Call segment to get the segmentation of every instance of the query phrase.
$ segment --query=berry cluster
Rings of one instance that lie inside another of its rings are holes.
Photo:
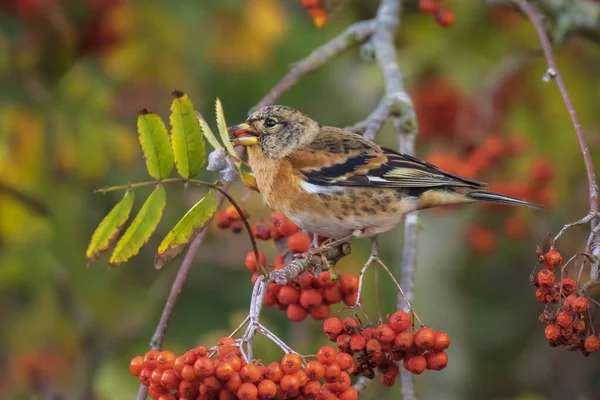
[[[144,355],[133,358],[130,364],[130,372],[139,378],[140,382],[148,387],[148,393],[154,400],[192,400],[201,399],[211,400],[304,399],[323,399],[356,400],[359,393],[350,385],[351,381],[349,373],[355,365],[350,355],[343,353],[338,354],[334,349],[324,347],[317,352],[317,359],[304,364],[302,357],[296,354],[286,354],[279,363],[273,362],[265,366],[259,363],[246,363],[234,338],[221,338],[212,352],[207,347],[199,346],[177,357],[172,352],[151,350]]]
[[[553,248],[544,254],[540,250],[538,254],[539,262],[544,264],[545,268],[536,273],[532,274],[532,281],[537,288],[536,299],[545,304],[557,304],[557,308],[552,310],[547,307],[540,316],[539,320],[547,325],[545,329],[545,335],[552,347],[563,346],[570,351],[581,350],[585,356],[600,350],[600,341],[591,322],[591,303],[589,299],[576,293],[577,284],[571,277],[566,277],[557,282],[555,274],[552,270],[560,268],[563,262],[562,255]]]
[[[241,232],[244,228],[242,217],[235,207],[231,205],[222,210],[220,210],[216,213],[215,218],[217,226],[221,229],[228,229],[235,233]],[[242,207],[243,214],[244,212],[244,217],[248,218],[248,215]]]
[[[356,304],[358,293],[359,277],[354,274],[340,274],[337,280],[332,280],[330,271],[323,271],[316,277],[308,272],[304,272],[288,284],[283,286],[273,283],[268,285],[263,304],[287,311],[288,318],[292,321],[299,322],[303,320],[309,315],[316,320],[321,320],[330,316],[330,306],[343,301],[348,307]]]
[[[440,26],[445,27],[449,27],[453,25],[455,17],[454,13],[448,9],[443,6],[441,0],[419,0],[419,8],[422,12],[432,14],[435,20]]]
[[[381,323],[375,327],[362,327],[356,319],[348,317],[341,320],[336,317],[328,318],[324,323],[324,330],[330,340],[336,343],[341,354],[347,354],[356,358],[357,365],[353,371],[354,375],[361,375],[373,380],[375,374],[375,370],[379,371],[381,382],[387,386],[393,386],[399,371],[397,361],[403,360],[404,367],[414,374],[421,374],[425,369],[436,370],[443,370],[448,365],[448,354],[443,351],[449,347],[450,341],[448,334],[424,327],[412,332],[412,323],[410,315],[403,311],[397,311],[389,317],[388,323]]]

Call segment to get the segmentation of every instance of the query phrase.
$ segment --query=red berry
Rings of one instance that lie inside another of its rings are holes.
[[[554,284],[555,282],[555,274],[551,271],[548,269],[543,269],[539,271],[537,276],[538,282],[541,286],[550,286]]]
[[[138,377],[141,383],[146,386],[149,386],[151,382],[152,378],[152,374],[153,370],[148,367],[144,367],[140,372]]]
[[[135,356],[130,362],[129,370],[131,374],[135,376],[139,376],[140,373],[144,367],[143,358],[140,356]]]
[[[579,319],[574,322],[573,323],[573,328],[575,332],[582,332],[585,330],[586,326],[585,320]]]
[[[419,0],[419,8],[422,12],[429,13],[433,13],[437,11],[439,7],[439,0]]]
[[[177,375],[176,371],[173,369],[166,369],[162,375],[160,381],[160,385],[164,388],[168,390],[177,389],[181,383],[181,379]]]
[[[333,335],[336,337],[342,332],[343,328],[342,322],[336,317],[332,317],[325,320],[323,325],[324,331],[329,337],[329,335]]]
[[[174,353],[169,351],[163,351],[159,353],[157,360],[157,367],[164,369],[167,369],[174,368],[176,357]]]
[[[233,367],[230,363],[226,362],[220,362],[215,368],[214,373],[217,378],[222,381],[225,382],[232,376],[235,371],[234,371]]]
[[[349,352],[351,348],[350,345],[350,341],[351,343],[352,336],[351,336],[347,334],[340,334],[342,335],[338,335],[335,341],[337,346],[340,351],[347,351]]]
[[[325,370],[324,365],[320,362],[316,360],[312,360],[307,363],[307,364],[304,370],[307,376],[310,380],[319,380],[323,378]]]
[[[434,370],[438,370],[438,371],[443,369],[447,366],[448,362],[448,354],[442,351],[441,352],[429,353],[425,355],[427,363],[427,369]]]
[[[325,382],[332,382],[337,381],[340,377],[342,372],[340,366],[336,363],[335,362],[325,365],[324,378]]]
[[[243,383],[239,388],[237,392],[237,398],[241,400],[256,400],[258,397],[258,390],[256,386],[254,384],[250,383]]]
[[[284,305],[297,304],[300,297],[300,291],[294,287],[290,285],[285,285],[280,288],[278,293],[277,298],[280,303]]]
[[[246,266],[250,271],[257,272],[258,268],[257,267],[256,257],[255,256],[254,251],[249,251],[251,252],[248,252],[245,260],[245,264]],[[263,267],[266,263],[266,259],[265,255],[261,252],[259,251],[258,253],[261,264]]]
[[[582,313],[587,311],[590,307],[590,301],[585,297],[577,297],[579,298],[575,299],[571,305],[572,310],[577,313]]]
[[[290,236],[297,232],[299,230],[298,229],[297,225],[287,218],[283,218],[274,224],[278,232],[283,236]]]
[[[409,330],[405,330],[405,331],[399,333],[395,336],[393,344],[394,344],[394,348],[398,350],[409,350],[412,346],[414,342],[414,336]]]
[[[239,220],[234,220],[230,222],[230,224],[229,229],[234,233],[239,233],[244,229],[244,225],[243,221]]]
[[[414,344],[421,349],[426,350],[433,348],[435,344],[435,331],[430,328],[421,328],[415,332],[414,337]]]
[[[551,248],[543,257],[544,264],[550,269],[554,269],[558,267],[562,264],[562,257],[559,252],[558,252],[553,248]]]
[[[316,288],[328,288],[334,286],[334,282],[331,278],[331,272],[329,271],[324,271],[319,274],[319,275],[316,280],[317,281],[315,287]]]
[[[309,289],[301,291],[299,299],[299,303],[305,308],[309,310],[313,309],[321,305],[323,298],[321,294],[318,290],[314,289]]]
[[[358,275],[350,274],[341,275],[339,280],[341,287],[342,292],[345,296],[348,295],[354,294],[358,291],[359,279]]]
[[[242,382],[246,382],[257,383],[261,379],[262,373],[262,368],[255,364],[246,364],[241,368],[239,373],[241,378]]]
[[[295,373],[302,368],[302,358],[297,354],[290,353],[285,355],[282,359],[281,364],[282,369],[284,374],[290,375]]]
[[[436,332],[435,339],[435,343],[432,349],[433,351],[438,352],[439,352],[448,348],[450,344],[450,338],[448,334],[444,332]]]
[[[294,375],[291,375],[287,374],[289,375],[284,375],[279,383],[280,388],[285,392],[289,393],[298,390],[300,386],[300,382],[298,377]]]
[[[389,324],[382,324],[377,327],[375,332],[375,336],[380,342],[385,343],[389,343],[393,342],[396,335],[396,333]]]
[[[414,374],[418,375],[425,371],[427,367],[427,362],[424,356],[412,356],[404,360],[404,365],[405,369]]]
[[[271,235],[271,227],[266,224],[263,222],[255,222],[252,227],[252,232],[254,237],[263,240],[269,240]]]
[[[593,353],[599,350],[600,348],[600,341],[597,336],[593,335],[589,335],[584,341],[584,347],[585,351],[589,353]]]
[[[230,205],[225,209],[225,212],[228,217],[231,221],[237,220],[241,220],[242,217],[235,207],[236,206]],[[247,218],[247,213],[244,212],[243,208],[241,208],[242,211]]]
[[[357,331],[358,331],[358,321],[355,319],[351,317],[347,317],[342,320],[342,323],[344,332],[351,334]]]
[[[266,399],[264,400],[275,399],[277,392],[277,384],[271,380],[266,379],[259,382],[257,387],[258,391],[258,395],[260,399]]]
[[[545,335],[548,340],[553,341],[557,340],[560,337],[561,333],[560,327],[556,325],[552,324],[549,324],[545,329]]]
[[[285,218],[280,212],[276,211],[272,211],[270,215],[270,219],[271,221],[274,225]]]
[[[308,312],[308,311],[301,306],[297,304],[290,304],[287,309],[287,315],[288,319],[294,322],[300,322],[307,318]]]
[[[452,11],[445,9],[438,9],[435,15],[436,20],[439,25],[443,27],[449,27],[453,25],[455,17],[454,13]]]
[[[403,311],[397,311],[391,315],[389,321],[390,319],[390,325],[393,330],[397,333],[404,331],[410,328],[411,324],[412,324],[410,315]]]
[[[157,350],[150,350],[144,354],[143,360],[144,366],[153,369],[157,367],[157,359],[160,352]]]
[[[315,280],[315,278],[311,273],[307,272],[304,272],[298,276],[298,283],[301,289],[303,290],[311,288],[312,285]]]
[[[341,302],[343,299],[343,295],[341,291],[340,287],[337,283],[335,285],[328,287],[322,289],[321,292],[325,302],[329,304],[335,304]]]
[[[230,227],[231,222],[225,211],[221,210],[215,214],[215,219],[218,227],[222,229],[226,229]]]
[[[310,310],[309,313],[313,319],[318,320],[323,320],[329,317],[331,313],[329,304],[322,304]]]
[[[573,315],[570,310],[563,310],[557,314],[556,321],[557,324],[562,327],[566,327],[570,326],[573,322]]]
[[[283,376],[283,372],[282,368],[280,364],[276,362],[272,362],[266,367],[265,374],[265,378],[271,380],[275,382],[279,382]]]
[[[354,335],[351,337],[350,344],[350,349],[354,352],[359,352],[363,350],[365,348],[367,341],[362,335]]]
[[[333,347],[329,346],[322,346],[317,352],[317,360],[323,364],[329,364],[335,362],[335,359],[337,355],[337,352]]]
[[[341,371],[347,371],[353,368],[354,366],[354,361],[351,355],[347,353],[343,352],[341,352],[337,354],[335,361],[340,367]]]
[[[293,253],[304,253],[308,251],[311,245],[311,241],[308,236],[303,232],[297,232],[288,237],[288,249]]]
[[[567,296],[574,292],[575,291],[577,286],[575,281],[571,278],[570,277],[566,277],[561,280],[558,284],[559,289],[562,291],[560,292],[566,296]]]

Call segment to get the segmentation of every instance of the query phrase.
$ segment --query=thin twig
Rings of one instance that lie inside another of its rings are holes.
[[[339,35],[327,43],[314,50],[304,59],[294,64],[291,69],[269,92],[251,111],[273,104],[281,94],[288,90],[300,80],[300,78],[320,68],[346,50],[355,45],[362,43],[372,34],[375,29],[375,20],[359,21],[352,25]]]

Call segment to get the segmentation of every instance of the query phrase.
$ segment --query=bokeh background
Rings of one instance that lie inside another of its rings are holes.
[[[87,270],[83,255],[95,226],[120,197],[121,193],[93,194],[95,188],[148,179],[135,131],[136,111],[144,107],[167,117],[172,89],[184,90],[214,128],[214,98],[222,99],[229,124],[244,120],[247,112],[286,72],[289,66],[357,20],[374,17],[378,2],[353,0],[335,12],[319,30],[297,0],[177,0],[5,0],[0,3],[0,398],[129,399],[135,396],[139,382],[127,372],[130,358],[145,352],[181,258],[159,271],[152,268],[154,251],[159,241],[203,192],[175,185],[168,187],[168,207],[156,233],[136,258],[117,269],[109,269],[106,255]],[[428,371],[415,379],[421,399],[600,399],[600,358],[549,347],[537,318],[542,309],[527,278],[536,261],[535,248],[565,223],[584,216],[588,207],[585,172],[575,133],[555,84],[541,81],[546,64],[537,51],[539,43],[529,22],[508,8],[455,0],[445,2],[455,15],[453,27],[443,28],[409,1],[397,37],[400,64],[415,104],[421,129],[417,142],[417,154],[447,169],[490,181],[495,189],[548,205],[544,212],[474,207],[423,212],[416,281],[416,308],[427,325],[451,334],[450,365],[441,372]],[[243,261],[250,247],[247,237],[212,227],[199,251],[172,318],[164,347],[178,353],[199,344],[212,345],[217,338],[230,332],[246,315],[252,285]],[[306,78],[278,100],[303,111],[325,125],[348,126],[364,118],[379,102],[384,84],[379,69],[355,48]],[[599,155],[600,55],[599,43],[574,35],[556,48],[557,59],[583,124],[594,157]],[[327,341],[318,322],[290,323],[281,311],[266,309],[263,318],[300,353],[312,353]],[[270,211],[238,181],[231,192],[245,204],[252,221],[267,219]],[[402,228],[381,237],[382,258],[396,269],[401,256]],[[558,246],[565,257],[582,250],[587,238],[585,229],[573,229]],[[367,255],[368,242],[356,241],[353,254],[339,263],[340,270],[358,272]],[[379,295],[384,313],[395,310],[396,292],[391,282],[383,281]],[[399,388],[387,389],[374,384],[365,398],[399,398]],[[267,362],[281,356],[272,344],[259,340],[257,355]],[[378,143],[397,148],[398,139],[388,125],[377,137]],[[368,277],[365,302],[370,313],[376,314],[374,294]],[[271,242],[259,243],[271,260],[276,250]],[[151,190],[141,189],[139,199]]]

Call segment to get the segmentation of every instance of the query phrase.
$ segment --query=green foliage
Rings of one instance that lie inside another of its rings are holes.
[[[146,160],[146,164],[149,174],[156,179],[164,179],[169,175],[173,167],[174,160],[170,142],[166,127],[161,118],[155,114],[144,109],[139,112],[137,125],[138,127],[139,140]]]
[[[206,138],[214,149],[218,149],[223,147],[215,136],[210,127],[203,118],[200,113],[197,113],[198,119],[202,130]]]
[[[170,121],[172,129],[172,144],[177,170],[180,175],[187,179],[194,177],[199,173],[206,162],[206,154],[205,145],[201,128],[193,105],[189,98],[185,93],[178,91],[174,91],[171,109]]]
[[[97,227],[93,234],[86,253],[86,261],[88,265],[94,261],[113,244],[116,240],[131,212],[134,201],[134,193],[128,189],[123,198],[114,206]]]
[[[166,193],[163,185],[157,185],[156,189],[152,192],[129,227],[118,242],[110,259],[111,265],[117,265],[127,261],[138,253],[140,249],[148,240],[156,228],[162,216],[164,208],[166,204]]]
[[[208,194],[194,205],[165,237],[159,246],[154,263],[156,268],[160,268],[166,263],[178,255],[196,236],[204,226],[208,223],[215,213],[217,208],[217,201],[215,192],[211,190]]]
[[[229,154],[236,156],[236,153],[232,144],[231,144],[227,130],[227,126],[222,105],[219,99],[217,97],[215,104],[216,115],[218,130],[222,140]]]

